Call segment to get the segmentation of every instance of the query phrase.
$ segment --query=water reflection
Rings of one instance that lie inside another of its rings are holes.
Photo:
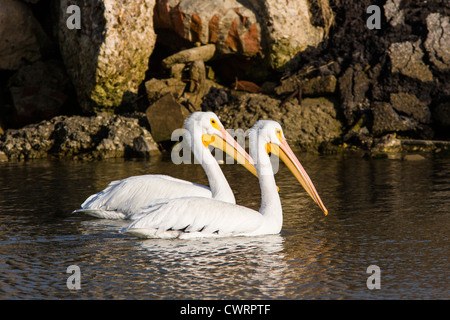
[[[147,271],[154,269],[155,273],[164,277],[160,291],[161,295],[174,296],[173,288],[175,287],[184,293],[179,297],[194,296],[201,298],[220,298],[229,299],[237,296],[250,299],[256,295],[261,298],[266,298],[284,295],[286,280],[284,274],[287,266],[284,261],[283,246],[283,238],[279,235],[262,237],[244,237],[213,239],[189,240],[148,240],[135,242],[137,247],[148,256],[149,262],[146,267]],[[155,265],[150,262],[154,260],[158,261]]]
[[[449,299],[450,274],[448,270],[450,222],[450,163],[449,159],[428,158],[423,161],[371,160],[349,157],[321,157],[299,154],[299,158],[315,185],[329,212],[326,217],[283,165],[276,176],[284,213],[284,224],[280,235],[263,237],[186,240],[140,240],[117,232],[129,222],[102,220],[71,214],[88,196],[104,188],[110,181],[141,174],[158,173],[207,184],[206,176],[199,165],[173,165],[168,159],[154,159],[147,161],[60,162],[36,161],[25,163],[6,163],[0,165],[0,298],[123,299],[227,299]],[[238,203],[259,210],[260,201],[258,181],[240,166],[222,165],[223,170],[235,194]],[[82,290],[73,293],[66,288],[66,268],[73,263],[79,265],[82,272]],[[382,270],[381,290],[368,290],[366,268],[372,264],[378,265]]]

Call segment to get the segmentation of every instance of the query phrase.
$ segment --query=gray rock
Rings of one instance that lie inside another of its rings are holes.
[[[337,83],[336,77],[333,75],[327,75],[325,76],[319,76],[309,79],[305,79],[302,83],[302,94],[306,96],[315,96],[335,94]]]
[[[295,75],[285,79],[281,80],[279,85],[275,86],[273,90],[277,95],[285,95],[291,93],[295,91],[301,86],[302,95],[307,96],[315,96],[326,95],[335,93],[336,89],[337,81],[335,76],[331,75],[319,76],[311,78],[303,78]]]
[[[373,138],[369,131],[367,127],[363,127],[357,128],[353,128],[346,133],[343,137],[344,142],[353,146],[361,147],[367,150],[372,146],[373,142]]]
[[[311,23],[312,17],[310,9],[313,1],[306,0],[292,1],[286,2],[275,0],[267,0],[261,1],[249,0],[260,21],[264,22],[260,26],[264,41],[267,47],[266,52],[271,68],[277,70],[282,70],[289,66],[291,59],[298,53],[310,46],[315,47],[328,35],[328,32],[334,20],[334,14],[330,7],[328,0],[320,1],[314,1],[314,4],[319,6],[323,22],[323,26],[316,26]]]
[[[439,125],[449,130],[450,128],[450,102],[445,102],[436,106],[433,111],[433,118],[437,123]]]
[[[397,114],[389,103],[383,102],[375,102],[372,109],[373,115],[373,120],[372,133],[375,135],[380,135],[392,132],[406,131],[411,130],[415,130],[417,127],[417,122],[411,119],[401,115]]]
[[[408,116],[421,123],[427,124],[431,122],[431,114],[429,109],[426,104],[420,101],[415,95],[407,93],[400,92],[398,93],[391,93],[390,97],[390,101],[392,106],[396,111],[404,114]]]
[[[200,59],[188,64],[189,76],[187,80],[187,89],[184,94],[185,100],[189,106],[191,111],[200,111],[201,107],[202,99],[209,89],[209,86],[206,80],[206,72],[204,62]]]
[[[295,98],[285,104],[283,109],[278,108],[282,101],[263,94],[256,94],[246,93],[239,96],[233,103],[221,106],[216,111],[225,127],[236,130],[237,129],[247,130],[257,121],[261,119],[272,119],[279,122],[282,126],[286,137],[290,143],[306,151],[317,151],[321,144],[338,138],[342,133],[341,123],[337,119],[336,109],[333,102],[325,98],[306,98],[302,100],[302,104],[300,106]]]
[[[146,82],[145,81],[145,86],[148,99],[150,104],[152,104],[167,94],[171,94],[175,99],[179,99],[183,94],[186,87],[186,83],[185,83],[179,79],[170,78],[166,79],[159,79],[153,78]]]
[[[13,101],[16,115],[16,123],[19,125],[23,125],[31,123],[35,123],[45,119],[50,119],[62,112],[62,108],[68,97],[67,95],[59,91],[44,87],[11,87],[9,91],[10,91]]]
[[[394,28],[398,25],[403,25],[405,20],[404,11],[400,9],[400,5],[402,0],[387,0],[384,6],[383,6],[386,19]]]
[[[266,57],[269,65],[274,69],[284,68],[296,54],[304,50],[309,46],[316,46],[328,35],[334,16],[329,4],[328,0],[313,1],[319,7],[324,22],[322,27],[311,24],[312,15],[310,10],[311,0],[305,0],[282,2],[275,0],[256,1],[252,0],[213,0],[209,1],[197,0],[160,0],[156,2],[155,13],[155,29],[168,29],[174,32],[177,36],[190,42],[203,44],[214,43],[218,54],[237,54],[252,57],[259,55]],[[159,42],[166,39],[158,39]]]
[[[0,151],[0,162],[4,162],[8,161],[8,158],[4,152]]]
[[[89,1],[85,0],[76,2],[81,11],[81,30],[72,30],[67,27],[66,21],[70,15],[65,12],[72,1],[66,0],[60,0],[60,15],[58,35],[61,53],[69,75],[74,85],[83,111],[89,113],[106,111],[111,112],[121,105],[133,105],[137,97],[138,87],[144,79],[148,66],[149,58],[153,50],[156,37],[153,28],[153,11],[156,0],[118,1],[103,0]]]
[[[443,16],[438,13],[433,13],[428,16],[426,20],[427,24],[428,33],[427,38],[424,44],[427,51],[430,57],[431,62],[440,69],[444,71],[450,69],[450,18],[447,16]]]
[[[24,125],[50,119],[64,111],[63,107],[70,104],[65,104],[71,92],[71,85],[63,66],[59,61],[53,60],[47,61],[38,61],[32,64],[21,67],[9,80],[7,86],[11,94],[14,105],[16,117],[16,125]]]
[[[391,60],[392,68],[392,72],[398,72],[404,75],[409,77],[418,79],[421,81],[433,81],[433,76],[429,68],[423,61],[423,57],[424,53],[420,47],[421,41],[419,40],[414,43],[409,42],[395,43],[391,44],[389,51],[389,55]]]
[[[380,152],[384,153],[386,152],[393,153],[397,153],[402,152],[402,145],[401,140],[398,139],[395,134],[387,134],[377,139],[376,138],[374,144],[371,150],[371,152],[375,154],[375,155]]]
[[[152,135],[156,142],[163,142],[171,140],[172,132],[177,129],[183,128],[185,119],[189,116],[190,112],[182,105],[178,103],[176,99],[169,93],[165,95],[153,104],[147,108],[146,113],[148,121],[150,125]]]
[[[423,156],[419,154],[408,154],[404,156],[403,160],[408,161],[420,161],[425,160],[427,159]]]
[[[64,66],[60,61],[54,60],[49,60],[45,61],[39,61],[22,67],[14,74],[9,78],[7,86],[10,87],[43,87],[56,90],[64,91],[69,90],[70,82],[67,78]]]
[[[180,51],[166,58],[162,62],[162,66],[167,69],[170,69],[173,65],[178,64],[184,64],[188,62],[192,62],[197,60],[208,61],[214,56],[216,48],[214,44],[209,44],[207,45],[201,46],[188,49]]]
[[[360,65],[355,65],[357,66],[349,67],[339,79],[339,89],[341,101],[341,106],[348,125],[352,125],[356,120],[360,118],[361,114],[370,108],[370,103],[366,95],[371,82]]]
[[[2,0],[0,10],[0,70],[16,70],[25,64],[39,60],[41,57],[41,50],[42,44],[48,41],[47,37],[39,23],[34,17],[31,9],[20,1],[16,0]]]
[[[159,154],[159,150],[150,133],[142,124],[146,119],[142,113],[130,116],[106,115],[89,117],[75,116],[70,117],[64,116],[59,116],[52,119],[18,129],[8,129],[0,141],[0,150],[6,154],[9,160],[24,160],[50,157],[80,159],[98,159]],[[145,148],[139,144],[137,138],[145,143]]]

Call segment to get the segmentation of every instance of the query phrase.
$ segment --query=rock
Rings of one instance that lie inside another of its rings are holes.
[[[325,38],[334,19],[334,14],[330,7],[328,0],[320,1],[312,1],[304,0],[284,2],[276,0],[267,0],[263,1],[251,1],[253,8],[257,14],[259,21],[263,22],[260,28],[267,47],[266,53],[268,57],[270,67],[275,70],[282,70],[287,67],[294,56],[305,49],[310,46],[315,47]],[[310,9],[314,6],[318,6],[317,12],[323,22],[321,26],[316,26],[311,23],[313,16]]]
[[[8,158],[4,152],[0,151],[0,162],[4,162],[8,161]]]
[[[384,6],[383,5],[385,15],[387,20],[391,25],[391,26],[395,27],[398,25],[403,25],[405,21],[404,11],[400,9],[400,5],[402,0],[387,0]]]
[[[417,122],[406,117],[400,115],[396,113],[390,104],[385,102],[375,102],[372,109],[373,115],[373,120],[372,133],[375,135],[380,135],[392,132],[406,131],[415,130],[417,127]]]
[[[363,126],[365,127],[356,128],[351,130],[344,135],[343,140],[344,142],[353,146],[356,146],[364,149],[369,150],[373,143],[373,138],[369,131],[367,127]]]
[[[186,67],[186,64],[182,63],[175,63],[177,64],[173,64],[170,68],[170,74],[169,78],[177,79],[182,80],[183,78],[183,72]]]
[[[44,87],[11,87],[10,92],[13,100],[17,118],[16,123],[21,125],[38,122],[45,119],[51,119],[62,112],[62,108],[68,96],[59,91]]]
[[[0,140],[0,151],[4,152],[9,160],[20,160],[42,158],[46,158],[53,145],[53,139],[51,138],[55,125],[53,122],[48,121],[44,121],[38,124],[27,126],[21,129],[10,129],[6,131],[5,135],[2,136]]]
[[[33,63],[22,67],[8,79],[7,87],[22,87],[26,86],[35,87],[43,87],[56,90],[67,91],[70,89],[70,82],[67,78],[64,66],[59,60],[54,60],[40,61]]]
[[[32,64],[21,67],[9,80],[7,85],[12,97],[16,113],[16,118],[15,125],[24,125],[50,119],[64,111],[68,111],[70,103],[65,104],[71,92],[71,85],[68,79],[62,64],[54,59],[47,61],[38,61]]]
[[[148,121],[150,125],[151,132],[153,137],[156,142],[170,141],[173,131],[180,128],[183,128],[185,119],[189,116],[189,112],[185,107],[178,103],[176,99],[171,94],[167,94],[147,108],[146,113]]]
[[[419,139],[421,140],[413,139],[403,139],[401,140],[403,151],[410,152],[423,152],[448,153],[450,150],[450,141],[440,140],[429,140]]]
[[[23,160],[52,157],[61,158],[86,159],[99,159],[159,154],[158,148],[149,132],[142,123],[146,120],[144,114],[138,114],[129,116],[107,115],[89,117],[75,116],[58,116],[50,120],[27,126],[20,129],[9,129],[0,141],[0,150],[6,154],[9,160]],[[145,149],[139,142],[145,143]]]
[[[374,155],[380,152],[387,152],[398,153],[402,151],[402,145],[401,141],[397,138],[395,134],[387,134],[378,139],[376,139],[371,151]]]
[[[301,86],[302,95],[307,96],[318,96],[331,94],[335,93],[337,81],[335,76],[333,75],[318,76],[311,78],[303,78],[297,75],[295,75],[283,80],[281,80],[279,85],[274,88],[274,92],[278,95],[282,96],[283,95],[289,94],[297,90]]]
[[[166,79],[159,79],[153,78],[146,82],[145,81],[145,86],[149,103],[152,104],[164,96],[170,93],[174,98],[178,100],[182,96],[184,92],[186,87],[186,83],[185,83],[179,79],[170,78]]]
[[[61,53],[69,75],[75,87],[82,110],[86,113],[92,113],[104,111],[113,112],[119,105],[133,105],[136,99],[139,85],[144,80],[150,56],[153,51],[156,36],[153,29],[153,11],[156,0],[119,1],[105,0],[77,2],[81,11],[81,31],[67,28],[66,23],[68,16],[66,9],[72,2],[68,0],[60,0],[60,15],[58,35]]]
[[[188,104],[196,111],[200,111],[201,107],[202,99],[209,89],[209,86],[206,80],[206,73],[205,66],[203,60],[197,60],[188,64],[188,78],[186,79],[187,83],[187,89],[184,94],[186,98]]]
[[[236,54],[252,57],[259,55],[267,57],[268,64],[276,70],[286,66],[289,61],[299,52],[304,50],[309,46],[317,46],[327,34],[332,23],[334,16],[327,0],[315,1],[302,0],[298,1],[282,2],[276,0],[250,1],[228,0],[224,1],[178,0],[158,0],[155,9],[155,28],[170,30],[180,38],[193,43],[198,42],[202,44],[214,43],[219,55]],[[316,11],[323,22],[321,27],[311,24],[312,15],[310,9],[313,5],[317,7]]]
[[[167,29],[172,31],[180,38],[188,41],[194,43],[198,42],[202,44],[215,44],[219,54],[230,54],[237,53],[249,56],[253,56],[261,51],[261,37],[259,24],[256,16],[252,9],[237,0],[215,1],[186,0],[182,1],[174,0],[158,0],[155,7],[155,29]]]
[[[356,65],[352,67],[349,67],[339,79],[339,89],[341,101],[341,107],[348,125],[353,125],[356,120],[360,118],[362,114],[366,112],[370,107],[370,103],[366,95],[369,89],[371,82],[366,74],[360,65]]]
[[[414,43],[409,42],[395,43],[391,44],[389,48],[389,55],[391,60],[392,68],[392,72],[398,72],[406,76],[417,79],[424,82],[427,81],[433,81],[433,76],[428,66],[424,63],[422,59],[424,54],[420,47],[421,41],[419,40]]]
[[[403,157],[403,160],[410,161],[421,161],[426,159],[425,157],[419,154],[408,154]]]
[[[158,154],[159,154],[159,150],[155,142],[151,136],[147,135],[148,136],[138,136],[133,139],[133,152],[136,156],[141,157],[147,157],[151,155]]]
[[[431,114],[427,106],[416,97],[415,95],[407,93],[400,92],[398,93],[391,93],[390,97],[390,101],[392,106],[396,111],[411,117],[418,122],[427,124],[431,122]]]
[[[0,70],[16,70],[25,64],[39,60],[41,57],[41,48],[42,44],[48,41],[42,28],[38,22],[34,17],[32,11],[24,4],[17,0],[2,0],[0,14]]]
[[[184,64],[188,62],[192,62],[197,60],[208,61],[214,56],[216,48],[214,44],[209,44],[203,46],[195,47],[188,49],[180,51],[166,58],[162,62],[162,66],[167,69],[170,69],[173,65],[178,64]]]
[[[316,152],[321,144],[325,142],[332,141],[337,138],[342,134],[342,130],[340,122],[336,119],[337,115],[334,103],[326,98],[304,98],[300,106],[295,99],[287,102],[282,111],[279,107],[281,101],[263,94],[257,94],[245,93],[236,98],[236,100],[230,104],[223,105],[216,111],[225,127],[231,129],[239,129],[246,130],[253,126],[255,122],[261,119],[272,119],[279,122],[282,126],[287,139],[293,144],[304,150]]]
[[[208,93],[205,96],[203,100],[201,105],[202,111],[211,111],[216,112],[222,105],[232,104],[237,101],[238,98],[234,95],[228,90],[222,88],[218,88],[211,86]]]
[[[302,94],[305,96],[314,96],[329,95],[334,94],[336,90],[337,80],[334,75],[328,75],[324,76],[319,76],[309,79],[302,81]]]
[[[160,79],[153,78],[145,83],[146,90],[148,99],[151,105],[164,96],[170,93],[179,103],[184,105],[190,111],[200,111],[203,97],[207,93],[213,82],[206,79],[206,70],[203,60],[196,60],[182,65],[182,75],[176,78]],[[176,64],[173,66],[177,66],[180,64]]]
[[[450,102],[445,102],[436,106],[433,111],[433,119],[436,123],[438,126],[442,128],[442,131],[446,132],[448,137],[450,137]]]
[[[430,57],[431,62],[437,67],[443,71],[450,70],[450,16],[444,16],[438,13],[433,13],[428,16],[426,20],[428,32],[427,38],[424,44],[427,51]]]

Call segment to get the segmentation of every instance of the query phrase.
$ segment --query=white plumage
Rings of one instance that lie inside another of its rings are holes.
[[[219,200],[196,197],[191,197],[168,200],[160,204],[147,209],[142,212],[143,216],[121,231],[143,238],[181,238],[204,237],[251,236],[280,233],[282,225],[282,208],[276,185],[268,152],[272,152],[281,158],[296,176],[301,183],[326,214],[327,212],[311,181],[298,160],[286,142],[280,126],[276,121],[262,120],[256,123],[250,132],[250,151],[252,156],[256,161],[256,168],[260,182],[261,194],[261,206],[259,212],[248,208]]]
[[[251,157],[245,151],[225,130],[216,115],[211,112],[194,112],[185,122],[185,128],[188,134],[184,137],[190,145],[195,158],[200,162],[208,178],[209,187],[164,175],[147,175],[135,176],[112,182],[103,190],[87,198],[82,205],[82,209],[77,210],[73,213],[85,213],[99,218],[114,219],[135,219],[139,217],[143,207],[147,207],[157,203],[171,199],[189,196],[201,197],[218,199],[226,202],[235,203],[234,195],[220,167],[207,147],[210,144],[232,154],[235,159],[254,174],[256,174]]]

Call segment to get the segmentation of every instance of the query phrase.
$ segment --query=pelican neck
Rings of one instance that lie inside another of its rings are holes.
[[[261,202],[260,213],[265,216],[270,216],[274,218],[278,221],[282,221],[282,210],[280,198],[278,193],[272,166],[269,155],[267,153],[265,147],[264,139],[258,139],[257,148],[257,160],[255,166],[258,174],[260,187],[261,191]]]
[[[200,163],[207,176],[209,185],[212,195],[213,199],[219,200],[231,203],[235,203],[235,198],[230,186],[218,163],[211,153],[208,148],[201,143],[197,143],[203,141],[201,136],[199,133],[198,137],[194,135],[193,138],[193,146],[192,150],[197,163]]]

